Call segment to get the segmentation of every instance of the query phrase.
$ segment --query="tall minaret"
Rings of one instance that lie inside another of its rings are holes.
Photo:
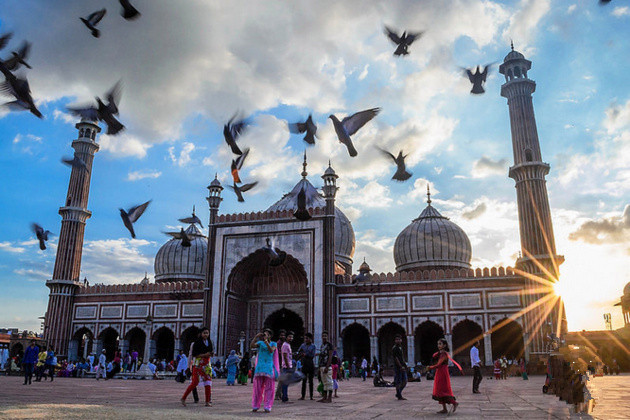
[[[509,175],[516,183],[517,199],[522,255],[516,262],[517,268],[552,282],[557,281],[559,274],[558,267],[563,261],[563,257],[556,254],[555,242],[545,177],[549,172],[550,166],[543,161],[537,131],[532,98],[537,83],[527,77],[527,73],[532,63],[514,49],[512,44],[512,48],[499,68],[499,72],[505,76],[506,83],[501,86],[501,95],[508,99],[514,160],[514,164],[509,170]],[[554,330],[559,324],[558,311],[563,312],[559,307],[552,311],[546,318],[544,307],[539,307],[529,313],[529,327],[533,330],[540,330],[542,325],[547,325],[550,321],[554,326]],[[540,337],[532,337],[532,348],[533,352],[542,351],[543,344]],[[540,299],[543,295],[528,295],[525,300],[528,305]],[[532,288],[541,288],[541,283],[530,280]],[[530,331],[538,336],[538,331]]]
[[[45,319],[44,336],[49,346],[53,346],[57,354],[66,355],[71,335],[72,306],[75,292],[82,286],[79,280],[83,242],[86,220],[91,217],[91,212],[87,210],[91,174],[94,155],[99,149],[99,145],[95,141],[96,135],[101,130],[99,126],[92,122],[83,120],[75,126],[78,130],[78,138],[72,142],[72,146],[75,150],[75,156],[83,160],[88,170],[73,166],[71,173],[65,206],[59,208],[59,213],[62,217],[62,223],[55,263],[52,279],[45,283],[50,289],[48,308]]]
[[[335,230],[334,232],[335,218],[335,199],[338,188],[336,185],[337,175],[331,166],[329,160],[329,166],[321,177],[324,181],[324,185],[322,189],[326,203],[324,224],[323,263],[324,270],[323,311],[324,316],[323,325],[324,330],[328,332],[329,342],[333,343],[337,343],[335,319],[336,308],[335,262],[334,244]],[[304,178],[306,175],[306,166],[304,166]],[[306,153],[305,155],[305,164],[306,162]]]

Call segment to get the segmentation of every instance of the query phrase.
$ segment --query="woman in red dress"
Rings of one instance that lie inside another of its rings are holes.
[[[437,363],[429,367],[429,369],[436,369],[432,398],[442,405],[443,409],[437,412],[440,414],[447,413],[446,403],[452,405],[452,412],[455,412],[458,404],[451,388],[448,364],[450,357],[448,353],[449,349],[446,339],[440,338],[437,343],[438,347],[438,352],[433,355],[433,359],[438,358]]]

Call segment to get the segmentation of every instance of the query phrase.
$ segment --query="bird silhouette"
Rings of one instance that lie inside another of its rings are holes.
[[[24,42],[18,51],[12,51],[12,57],[8,59],[3,62],[6,67],[11,71],[14,71],[20,68],[21,64],[29,69],[32,69],[32,66],[25,61],[30,51],[31,43],[24,41]]]
[[[390,157],[394,162],[397,166],[397,170],[392,177],[393,180],[401,181],[405,181],[409,179],[413,175],[406,170],[406,166],[404,160],[409,155],[403,155],[402,149],[396,157],[391,153],[379,147],[376,148],[381,151],[384,155]]]
[[[304,141],[311,145],[315,144],[315,140],[317,129],[317,127],[313,121],[312,116],[310,114],[306,121],[304,122],[293,123],[289,124],[289,129],[291,133],[297,134],[306,133]]]
[[[203,226],[201,220],[196,216],[195,211],[193,206],[193,209],[192,216],[190,217],[178,219],[180,222],[188,224],[199,224],[203,229]]]
[[[328,118],[332,119],[335,131],[340,142],[346,145],[350,156],[354,158],[358,154],[354,146],[350,137],[355,133],[369,121],[375,117],[380,112],[380,108],[374,108],[358,112],[339,121],[337,117],[331,114]]]
[[[404,31],[400,37],[395,30],[393,30],[386,26],[385,27],[385,33],[393,43],[397,45],[397,47],[393,54],[396,56],[409,55],[408,48],[415,40],[420,38],[425,31],[415,32],[410,32]]]
[[[249,148],[246,148],[242,153],[242,154],[237,157],[235,161],[233,158],[231,165],[231,175],[232,173],[234,183],[240,183],[242,182],[239,176],[239,175],[238,171],[242,168],[244,161],[247,156],[249,152]]]
[[[299,220],[304,221],[308,220],[312,218],[307,208],[307,194],[304,185],[297,196],[297,208],[294,213],[294,217]]]
[[[106,9],[102,9],[92,13],[85,18],[81,17],[80,19],[91,32],[92,36],[96,37],[96,38],[100,37],[100,31],[95,27],[102,19],[106,13]]]
[[[84,170],[89,173],[90,172],[85,162],[75,154],[72,158],[66,157],[61,158],[62,163],[63,163],[74,168],[80,169]]]
[[[28,110],[39,118],[43,118],[43,116],[34,103],[31,93],[29,84],[26,78],[17,77],[7,69],[4,63],[0,62],[0,71],[5,75],[5,81],[0,84],[0,92],[6,96],[13,96],[16,100],[4,104],[4,106],[12,110],[19,111]]]
[[[12,38],[13,34],[12,32],[8,32],[0,36],[0,50],[4,49],[10,40]]]
[[[478,65],[474,71],[474,72],[470,69],[465,69],[465,74],[473,86],[471,90],[471,94],[482,94],[486,91],[483,86],[486,81],[487,76],[490,69],[493,63],[486,65],[483,69]]]
[[[43,229],[40,225],[36,223],[32,223],[31,225],[32,229],[36,236],[39,241],[39,246],[40,250],[45,250],[46,246],[45,242],[48,241],[48,236],[53,234],[49,231]]]
[[[131,207],[127,212],[123,208],[119,208],[121,217],[123,221],[124,225],[129,231],[132,238],[136,237],[134,230],[133,225],[142,215],[152,200],[150,200],[138,206]]]
[[[232,117],[224,127],[224,137],[226,142],[230,147],[233,153],[241,156],[242,152],[236,143],[239,136],[245,132],[248,126],[248,122],[244,119],[237,119],[238,113]]]
[[[239,187],[235,182],[232,187],[228,185],[228,187],[232,189],[235,193],[239,202],[243,202],[245,201],[243,197],[242,193],[247,191],[251,189],[256,186],[258,182],[256,180],[256,182],[245,184]]]
[[[185,232],[183,228],[180,228],[180,232],[165,232],[169,235],[176,239],[182,240],[181,241],[181,246],[186,248],[191,247],[191,240],[189,235]]]
[[[119,114],[118,105],[122,92],[122,86],[119,80],[106,95],[107,105],[98,97],[95,98],[97,103],[95,107],[94,105],[81,107],[66,107],[67,110],[74,115],[90,121],[104,121],[108,127],[107,132],[108,135],[114,135],[126,128],[114,116]]]
[[[285,262],[287,254],[276,247],[274,243],[270,238],[266,238],[266,246],[261,249],[269,256],[269,261],[268,265],[274,267],[280,266]]]
[[[122,16],[127,20],[132,20],[137,19],[141,15],[139,11],[133,6],[131,4],[128,0],[119,0],[119,2],[123,9],[121,11],[121,16]]]

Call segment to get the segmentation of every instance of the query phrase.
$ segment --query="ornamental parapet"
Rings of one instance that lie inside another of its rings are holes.
[[[264,211],[244,213],[222,214],[217,216],[217,223],[228,223],[248,221],[261,221],[279,219],[295,219],[294,214],[294,210],[277,210],[275,211]],[[325,207],[310,207],[308,210],[310,215],[314,217],[321,216],[325,216]]]
[[[86,286],[82,287],[77,291],[77,295],[89,295],[131,293],[135,294],[140,293],[154,293],[167,292],[190,291],[203,291],[204,281],[200,280],[198,281],[182,281],[163,283],[152,283],[142,284],[138,283],[130,284],[115,284],[111,285],[97,284],[90,286]]]
[[[357,279],[357,275],[337,275],[337,284],[344,285],[351,285],[360,284],[366,281],[372,283],[382,283],[405,282],[452,279],[471,279],[494,278],[516,278],[521,277],[515,273],[513,267],[507,267],[489,267],[473,269],[450,269],[444,270],[440,269],[409,271],[391,273],[375,273],[370,275],[364,280]]]

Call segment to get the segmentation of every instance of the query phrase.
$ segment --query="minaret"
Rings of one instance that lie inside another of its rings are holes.
[[[322,190],[326,202],[324,227],[323,262],[324,273],[323,310],[324,317],[322,327],[329,333],[329,342],[333,343],[337,342],[335,321],[337,312],[336,309],[336,298],[335,294],[336,290],[335,279],[335,260],[334,241],[335,233],[334,229],[335,215],[335,199],[337,190],[336,181],[338,177],[329,162],[329,166],[322,176],[324,183]]]
[[[71,326],[73,299],[76,292],[82,285],[79,279],[85,227],[87,219],[91,217],[91,212],[87,208],[93,161],[95,153],[100,149],[95,140],[96,136],[102,129],[94,122],[83,120],[75,126],[79,131],[77,139],[72,142],[72,147],[76,150],[74,155],[84,161],[88,170],[72,166],[68,190],[65,205],[59,209],[59,213],[62,217],[62,223],[52,279],[45,283],[50,289],[48,309],[46,314],[44,334],[49,346],[53,346],[57,354],[66,355],[71,335]]]
[[[531,62],[513,48],[513,43],[512,48],[499,68],[499,72],[504,75],[506,81],[501,87],[501,95],[508,100],[514,160],[514,164],[509,170],[509,176],[516,182],[517,199],[522,256],[516,262],[516,268],[552,282],[558,281],[559,273],[558,267],[563,261],[563,257],[556,254],[555,242],[545,177],[549,173],[550,165],[542,161],[533,105],[532,96],[537,84],[526,75],[531,66]],[[555,332],[563,323],[559,318],[559,313],[564,314],[560,304],[547,315],[547,321],[543,319],[548,309],[541,306],[527,313],[529,334],[533,334],[531,346],[533,352],[543,351],[544,343],[539,331],[541,323],[552,324]],[[531,305],[544,296],[544,294],[528,294],[525,298],[526,305]],[[532,289],[541,288],[540,282],[528,280]]]
[[[204,288],[204,325],[211,325],[212,299],[212,293],[214,274],[214,268],[216,233],[216,223],[220,204],[222,200],[221,195],[223,188],[215,173],[215,178],[208,187],[209,193],[207,199],[209,206],[210,213],[208,229],[207,264],[207,273]]]

